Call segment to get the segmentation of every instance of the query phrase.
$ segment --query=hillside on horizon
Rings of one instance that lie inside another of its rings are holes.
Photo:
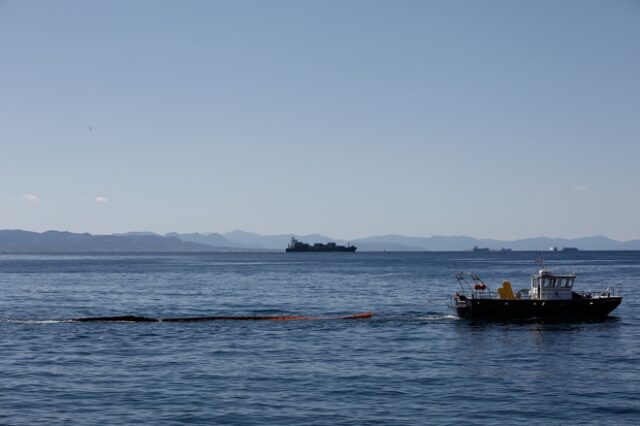
[[[335,242],[342,245],[353,244],[357,246],[359,252],[376,251],[468,251],[476,247],[493,250],[508,249],[516,251],[545,251],[551,248],[575,247],[579,250],[640,250],[640,240],[617,241],[604,236],[594,236],[571,239],[561,238],[540,237],[512,240],[479,239],[467,236],[442,236],[422,237],[404,236],[395,234],[368,237],[349,241],[316,234],[299,235],[291,234],[263,235],[251,232],[236,230],[225,233],[168,233],[163,235],[151,232],[132,232],[108,235],[96,235],[53,230],[40,233],[21,230],[0,230],[0,253],[108,252],[236,252],[259,251],[283,251],[293,237],[307,243],[320,243]]]
[[[357,246],[359,251],[462,251],[471,250],[475,247],[487,248],[491,250],[510,249],[517,251],[543,251],[553,247],[560,249],[564,247],[574,247],[580,250],[640,250],[640,240],[617,241],[604,236],[594,236],[571,239],[564,238],[538,237],[514,240],[479,239],[468,236],[441,236],[423,237],[405,236],[393,234],[369,237],[351,240],[330,237],[318,234],[308,234],[304,235],[290,234],[262,235],[256,233],[238,230],[225,233],[192,233],[188,234],[170,233],[165,235],[173,236],[185,241],[247,249],[255,248],[271,250],[283,250],[287,245],[292,237],[307,243],[320,243],[335,242],[342,245],[353,244]]]
[[[94,235],[87,233],[74,233],[62,231],[48,231],[40,233],[20,230],[0,230],[0,253],[77,253],[98,252],[103,253],[126,252],[202,252],[215,251],[215,248],[191,242],[186,242],[174,237],[168,237],[143,233],[135,233],[131,235]]]

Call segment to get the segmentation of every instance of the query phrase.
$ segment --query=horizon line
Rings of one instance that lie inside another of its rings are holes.
[[[507,239],[488,237],[477,237],[469,235],[459,234],[435,234],[428,236],[412,235],[392,233],[378,234],[349,239],[340,237],[335,238],[318,232],[314,232],[302,234],[296,233],[281,233],[263,234],[256,232],[243,230],[238,228],[225,232],[200,231],[188,232],[184,232],[172,231],[164,233],[152,231],[130,231],[106,233],[98,233],[53,229],[49,229],[42,231],[38,231],[16,228],[11,229],[7,228],[0,231],[17,231],[41,234],[49,232],[63,232],[81,235],[86,234],[94,236],[126,236],[126,234],[151,234],[164,237],[171,233],[180,234],[219,235],[223,236],[235,232],[240,232],[257,235],[261,237],[287,236],[306,237],[315,235],[326,238],[338,240],[353,241],[379,237],[396,237],[422,239],[439,238],[469,238],[480,241],[512,242],[533,239],[565,240],[569,241],[592,238],[605,238],[612,241],[622,243],[639,240],[640,238],[635,238],[620,240],[601,234],[589,235],[577,237],[563,237],[542,235]]]

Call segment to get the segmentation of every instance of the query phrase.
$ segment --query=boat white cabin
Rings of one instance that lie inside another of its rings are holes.
[[[543,269],[541,269],[538,274],[531,274],[531,286],[529,294],[530,299],[543,300],[568,300],[572,299],[572,289],[577,275],[574,273],[566,275],[555,275],[550,271]]]

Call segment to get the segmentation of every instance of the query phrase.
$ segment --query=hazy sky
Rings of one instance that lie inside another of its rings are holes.
[[[624,240],[640,237],[640,1],[345,1],[57,1],[0,1],[0,229],[59,230],[98,233],[133,231],[224,232],[237,228],[262,233],[321,233],[345,239],[388,233],[415,235],[466,235],[507,239],[542,235],[572,237],[601,234]]]

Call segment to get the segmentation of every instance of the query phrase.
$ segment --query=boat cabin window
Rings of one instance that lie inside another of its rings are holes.
[[[558,287],[571,288],[573,284],[574,278],[569,278],[543,277],[542,280],[542,287]]]

